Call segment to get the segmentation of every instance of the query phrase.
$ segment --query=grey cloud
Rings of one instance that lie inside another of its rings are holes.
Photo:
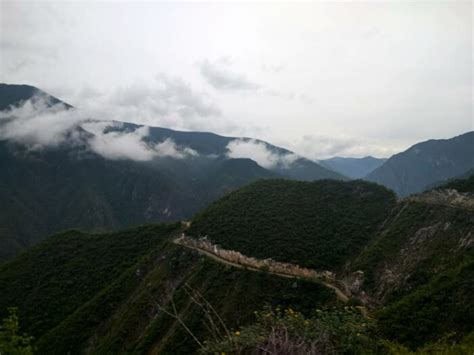
[[[248,80],[245,75],[232,72],[229,66],[229,59],[225,60],[221,60],[211,63],[210,61],[206,60],[202,62],[200,67],[201,73],[211,86],[218,90],[257,90],[262,86]]]
[[[233,72],[231,67],[232,61],[230,57],[223,57],[213,62],[206,60],[200,64],[201,73],[210,85],[219,90],[230,91],[257,91],[259,94],[278,98],[286,100],[300,100],[306,103],[313,102],[313,98],[306,94],[299,94],[292,92],[286,92],[266,87],[263,85],[252,82],[247,79],[245,75]],[[275,73],[282,71],[282,66],[264,66],[261,67],[265,71],[269,71]]]
[[[200,117],[219,116],[221,113],[220,109],[213,103],[208,101],[205,94],[195,92],[185,81],[180,78],[167,76],[163,74],[158,74],[156,82],[154,86],[139,85],[135,85],[119,89],[112,96],[111,103],[121,106],[128,106],[147,109],[160,115],[166,115],[177,114],[183,117],[200,116]]]

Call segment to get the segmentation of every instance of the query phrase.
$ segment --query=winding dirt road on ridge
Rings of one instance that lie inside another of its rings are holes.
[[[184,232],[183,235],[177,237],[173,239],[173,243],[181,246],[186,248],[195,250],[201,254],[212,259],[213,260],[223,264],[242,269],[258,272],[262,272],[262,269],[250,265],[239,263],[234,262],[226,259],[207,250],[202,249],[198,247],[192,246],[182,242],[183,240]],[[326,281],[322,280],[319,278],[311,278],[312,280],[329,288],[335,291],[337,299],[346,304],[350,299],[339,287]],[[265,272],[269,273],[276,276],[294,279],[301,279],[302,277],[298,275],[265,270]],[[365,318],[370,318],[369,312],[367,308],[363,306],[358,306],[356,307]],[[182,224],[186,229],[190,226],[191,222],[183,221]]]
[[[249,265],[237,263],[226,259],[207,250],[192,246],[181,242],[182,237],[178,237],[173,239],[173,243],[177,244],[184,247],[195,250],[204,255],[216,261],[233,267],[254,271],[263,271],[262,269]],[[338,299],[346,304],[349,300],[349,297],[345,294],[344,294],[340,288],[334,285],[322,280],[318,278],[313,278],[314,281],[334,290]],[[276,272],[268,270],[265,270],[265,272],[281,277],[297,279],[301,279],[301,277],[297,275],[286,273]],[[190,224],[190,222],[182,222],[187,228]]]

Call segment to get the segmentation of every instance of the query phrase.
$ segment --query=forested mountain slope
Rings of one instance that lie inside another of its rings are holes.
[[[474,321],[474,300],[472,296],[474,289],[474,211],[470,206],[474,206],[474,187],[472,183],[474,176],[464,180],[459,180],[438,188],[435,200],[430,192],[402,200],[384,223],[377,236],[347,268],[352,271],[363,270],[365,275],[364,289],[371,294],[384,306],[379,312],[380,325],[386,336],[411,345],[415,347],[429,340],[439,339],[442,335],[451,332],[461,335],[472,332]],[[452,200],[453,189],[458,188],[464,199],[472,202],[463,204]]]
[[[2,206],[0,217],[0,259],[9,257],[56,231],[75,227],[104,230],[157,221],[169,221],[187,218],[219,196],[247,183],[260,178],[269,178],[276,175],[248,160],[195,158],[186,160],[176,160],[168,158],[156,159],[153,163],[129,160],[110,161],[99,156],[80,158],[91,154],[77,148],[73,150],[68,148],[44,151],[36,153],[26,152],[20,147],[0,143],[0,163],[5,169],[0,170],[0,199]]]
[[[201,235],[200,228],[215,226],[219,232],[208,237],[218,239],[221,245],[251,254],[256,249],[262,258],[270,257],[312,267],[336,271],[336,280],[342,280],[354,296],[364,290],[371,299],[369,306],[372,319],[361,319],[353,326],[370,328],[362,334],[382,353],[388,353],[387,346],[397,354],[398,345],[378,341],[384,339],[416,349],[453,333],[448,341],[459,341],[473,332],[474,321],[472,292],[474,284],[473,263],[474,213],[457,206],[434,204],[420,196],[395,202],[393,193],[380,186],[360,181],[343,182],[325,181],[309,183],[276,179],[258,182],[222,198],[193,220],[190,230],[181,224],[151,225],[110,233],[90,233],[71,231],[49,238],[32,249],[0,267],[0,316],[5,316],[7,307],[18,307],[22,330],[36,337],[35,345],[40,353],[160,353],[171,354],[196,352],[200,346],[171,313],[175,307],[180,319],[199,340],[215,341],[212,331],[206,328],[206,312],[193,300],[199,292],[216,310],[231,331],[259,329],[267,317],[276,317],[274,311],[257,312],[279,305],[309,319],[316,311],[319,326],[341,321],[340,316],[344,309],[331,289],[309,280],[287,278],[218,263],[191,249],[171,243],[180,234]],[[255,216],[253,208],[258,199],[264,206],[263,211]],[[248,237],[248,229],[257,225],[262,237],[255,234]],[[466,186],[463,193],[472,197],[473,190]],[[343,344],[351,349],[359,349],[357,343]],[[335,314],[325,309],[335,305]],[[463,349],[469,349],[469,339]],[[288,234],[291,229],[298,233]]]
[[[336,269],[343,265],[347,258],[362,248],[375,234],[378,226],[389,214],[395,203],[395,197],[393,193],[381,186],[362,181],[341,182],[329,180],[324,180],[313,182],[300,182],[284,180],[268,180],[254,183],[224,197],[213,204],[194,218],[189,234],[196,237],[207,236],[210,240],[226,249],[238,250],[246,255],[283,261],[318,269]]]
[[[441,181],[462,175],[474,168],[474,132],[468,132],[450,139],[431,140],[414,145],[407,150],[391,157],[381,166],[366,176],[365,179],[371,181],[381,184],[393,190],[400,196],[405,196],[422,191],[432,184]]]
[[[186,323],[200,339],[210,337],[205,325],[205,315],[197,304],[193,303],[187,290],[191,289],[200,292],[215,308],[231,330],[255,320],[254,311],[262,310],[265,304],[287,306],[308,313],[318,306],[336,304],[334,292],[321,285],[303,280],[299,281],[224,266],[185,248],[176,246],[169,239],[180,234],[181,228],[179,224],[140,227],[108,234],[93,234],[71,231],[52,237],[0,268],[0,285],[3,291],[0,295],[0,316],[4,316],[7,307],[17,307],[22,329],[36,338],[35,344],[39,353],[61,354],[66,353],[143,353],[147,352],[171,354],[195,352],[197,345],[192,338],[176,320],[161,311],[160,306],[172,309],[171,298]]]

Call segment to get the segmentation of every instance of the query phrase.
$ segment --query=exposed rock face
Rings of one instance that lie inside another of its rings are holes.
[[[347,291],[352,294],[357,294],[361,292],[363,284],[364,284],[364,272],[360,270],[357,271],[352,273],[344,278],[343,281]]]
[[[466,237],[461,238],[459,242],[459,248],[468,248],[474,246],[474,233],[470,232],[469,232]]]
[[[469,209],[474,211],[474,194],[466,193],[461,193],[454,189],[439,189],[427,192],[407,198],[407,200],[418,202],[422,202],[431,204],[444,205]]]
[[[437,232],[439,227],[441,223],[437,223],[434,225],[422,228],[416,231],[416,233],[410,238],[409,239],[410,244],[415,246],[418,244],[420,245],[427,241],[430,238]]]
[[[357,299],[366,305],[374,304],[375,300],[368,295],[363,289],[365,280],[365,275],[363,271],[359,270],[346,275],[339,283],[344,289],[346,294],[352,297]]]

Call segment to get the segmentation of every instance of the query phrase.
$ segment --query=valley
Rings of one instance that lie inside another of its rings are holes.
[[[427,203],[421,194],[417,200],[409,198],[396,202],[387,191],[369,183],[323,181],[310,183],[279,180],[268,180],[255,183],[220,200],[190,221],[165,225],[151,225],[108,234],[72,231],[54,236],[0,267],[0,287],[7,291],[0,295],[0,310],[13,306],[18,308],[22,329],[36,337],[35,344],[41,353],[69,352],[74,353],[172,353],[195,352],[200,347],[183,327],[183,322],[199,341],[211,341],[206,315],[192,297],[197,291],[214,308],[229,329],[247,331],[259,318],[254,315],[267,307],[291,309],[312,322],[314,309],[323,309],[329,316],[346,317],[344,308],[362,324],[368,321],[374,328],[374,333],[360,346],[371,347],[382,353],[392,352],[377,342],[382,339],[413,349],[430,346],[431,342],[454,330],[456,341],[468,346],[473,322],[472,301],[474,216],[471,210],[452,205]],[[340,220],[340,237],[358,240],[358,252],[339,251],[341,261],[328,268],[313,268],[309,265],[327,265],[324,259],[305,259],[291,263],[288,257],[294,256],[283,237],[291,229],[304,233],[299,221],[317,217],[318,223],[310,223],[316,228],[309,235],[318,235],[318,244],[309,238],[292,238],[301,251],[306,249],[314,255],[332,255],[334,235],[323,238],[327,223],[339,215],[340,208],[347,220]],[[246,255],[248,248],[239,239],[257,240],[247,233],[236,234],[240,221],[252,226],[251,216],[268,228],[266,220],[252,212],[247,191],[251,191],[261,203],[272,208],[284,207],[281,212],[271,211],[281,218],[275,225],[280,231],[263,232],[260,238],[270,245],[263,257]],[[347,210],[344,204],[337,203],[321,215],[313,206],[305,215],[306,203],[298,204],[300,190],[320,201],[328,192],[336,202],[336,196],[361,196],[365,199],[357,209]],[[365,221],[375,220],[376,228],[365,228],[366,239],[358,237],[349,228],[360,211]],[[282,214],[288,211],[285,204],[291,205],[297,219],[285,222]],[[281,195],[281,191],[295,191],[285,196],[284,205],[267,200]],[[450,188],[470,186],[465,179],[450,183]],[[249,216],[242,215],[231,223],[222,221],[249,210]],[[223,247],[230,244],[229,234],[237,247],[229,250]],[[466,199],[472,199],[472,193],[465,188]],[[26,300],[18,296],[25,293],[31,295]],[[175,309],[179,318],[168,315]],[[205,233],[215,230],[220,233]]]

